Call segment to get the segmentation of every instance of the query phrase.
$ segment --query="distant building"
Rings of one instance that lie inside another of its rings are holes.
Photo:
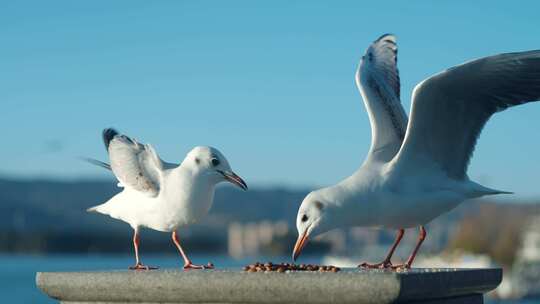
[[[526,230],[524,231],[522,247],[518,254],[518,259],[524,262],[540,262],[540,215],[532,218]]]
[[[522,244],[517,254],[517,258],[509,275],[505,276],[501,285],[497,290],[498,293],[501,298],[515,298],[540,297],[540,216],[536,216],[531,218],[522,235]]]
[[[247,256],[255,256],[261,254],[265,246],[270,245],[278,239],[286,236],[289,231],[289,225],[284,221],[271,222],[269,221],[261,221],[263,222],[251,223],[233,223],[228,226],[228,251],[230,256],[237,258]]]

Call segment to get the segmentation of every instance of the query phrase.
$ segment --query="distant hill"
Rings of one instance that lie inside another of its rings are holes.
[[[38,231],[44,229],[51,231],[93,231],[115,229],[107,224],[116,221],[84,212],[87,208],[104,202],[121,190],[114,181],[81,181],[67,182],[42,180],[26,181],[0,180],[0,230]],[[308,191],[285,190],[280,188],[264,190],[252,189],[245,192],[229,186],[224,186],[217,189],[214,204],[210,213],[214,220],[219,219],[225,221],[241,221],[280,220],[284,219],[293,224],[299,204]]]
[[[130,248],[124,244],[130,239],[131,228],[126,224],[99,214],[90,214],[85,211],[88,207],[104,202],[120,190],[114,181],[90,181],[86,180],[66,182],[62,181],[38,180],[27,181],[0,179],[0,251],[85,251],[94,245],[83,245],[98,243],[98,250],[115,250],[115,240],[121,240],[122,248]],[[248,222],[286,220],[289,224],[294,224],[297,208],[308,191],[280,189],[280,188],[264,190],[251,189],[245,192],[229,186],[218,187],[214,204],[209,216],[201,223],[188,231],[188,237],[212,230],[222,247],[228,222]],[[151,234],[150,239],[163,239],[163,234],[144,232]],[[169,240],[167,235],[164,240]]]
[[[99,214],[89,214],[85,210],[89,207],[102,203],[121,190],[113,180],[83,180],[70,182],[45,180],[18,180],[0,179],[0,252],[114,252],[131,250],[131,228],[126,224]],[[265,221],[286,221],[291,229],[291,238],[295,237],[295,219],[297,210],[304,196],[308,193],[307,189],[287,189],[283,188],[251,189],[245,192],[230,186],[218,187],[214,204],[208,217],[195,226],[179,231],[181,236],[192,250],[223,252],[227,250],[227,233],[228,225],[233,222],[247,223]],[[482,211],[481,204],[493,205],[495,209],[499,205],[492,202],[466,202],[455,210],[435,220],[430,226],[430,241],[434,248],[442,248],[446,245],[461,219],[473,216]],[[171,244],[169,235],[146,230],[142,232],[145,251],[161,251]],[[523,208],[525,214],[538,208],[513,203],[512,208]],[[394,237],[391,232],[387,237],[389,242]]]

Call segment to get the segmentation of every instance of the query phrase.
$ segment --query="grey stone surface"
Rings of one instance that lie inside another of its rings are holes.
[[[406,303],[425,301],[421,303],[482,303],[482,294],[497,287],[502,278],[502,269],[419,269],[403,272],[396,272],[375,270],[367,271],[350,269],[336,273],[302,272],[274,273],[248,273],[237,270],[217,270],[187,271],[177,270],[131,271],[57,272],[37,273],[36,280],[37,286],[46,294],[65,303]]]

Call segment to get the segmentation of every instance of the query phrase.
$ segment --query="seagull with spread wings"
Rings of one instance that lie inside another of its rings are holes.
[[[426,236],[425,225],[436,217],[453,209],[465,200],[508,192],[488,188],[470,180],[467,174],[467,168],[477,140],[484,125],[492,115],[511,107],[540,99],[540,50],[495,55],[471,61],[446,70],[423,81],[414,88],[409,122],[400,101],[400,83],[397,65],[397,48],[395,36],[387,34],[376,40],[367,50],[357,71],[356,80],[368,113],[372,131],[371,148],[362,166],[351,176],[337,184],[311,192],[304,199],[299,209],[296,223],[299,235],[293,250],[293,259],[297,258],[309,238],[335,228],[355,226],[388,228],[397,230],[397,236],[386,257],[381,263],[373,264],[364,263],[359,266],[369,268],[410,268],[420,247]],[[391,258],[406,229],[419,227],[420,233],[416,246],[405,263],[401,265],[392,265]]]
[[[200,269],[213,268],[213,264],[201,265],[194,265],[188,257],[181,246],[177,231],[180,227],[195,223],[207,214],[213,202],[215,187],[219,182],[228,181],[247,191],[247,185],[240,177],[233,172],[226,158],[215,148],[203,146],[196,147],[190,151],[180,165],[163,162],[151,145],[143,144],[110,128],[103,131],[103,139],[110,158],[110,164],[93,160],[89,161],[112,171],[124,189],[105,203],[88,209],[88,211],[101,213],[128,223],[134,230],[133,240],[136,262],[130,269],[149,269],[154,268],[141,264],[139,257],[139,231],[142,226],[159,231],[172,233],[172,240],[179,251],[184,261],[184,269]]]

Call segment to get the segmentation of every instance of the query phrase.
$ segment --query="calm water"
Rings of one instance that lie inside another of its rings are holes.
[[[57,303],[48,298],[37,289],[35,285],[35,273],[39,271],[67,271],[111,269],[125,269],[134,262],[131,256],[85,256],[77,255],[55,256],[0,255],[0,297],[3,303]],[[204,263],[211,261],[218,267],[224,268],[235,267],[239,267],[256,261],[252,259],[237,260],[226,257],[192,256],[194,263]],[[143,261],[149,265],[158,265],[162,268],[173,268],[181,266],[181,262],[177,256],[153,256],[145,255]],[[532,301],[520,301],[516,302],[502,301],[486,301],[491,304],[527,304],[540,303],[540,300]],[[288,261],[288,258],[274,258],[267,259],[260,258],[259,261]],[[304,262],[313,263],[320,263],[315,258]]]
[[[39,291],[35,284],[35,272],[56,271],[106,270],[119,269],[124,269],[133,264],[133,257],[128,255],[124,256],[118,255],[91,256],[85,255],[39,256],[17,255],[0,255],[0,295],[1,303],[58,303],[55,301],[51,300]],[[255,262],[255,259],[234,260],[228,257],[210,256],[202,256],[192,255],[191,257],[194,263],[205,264],[210,261],[220,268],[241,267],[249,263]],[[160,268],[180,268],[182,264],[178,256],[161,256],[143,255],[143,262],[151,266],[160,266]],[[291,257],[279,259],[281,258],[275,258],[258,259],[258,261],[288,261]],[[314,263],[318,263],[319,261],[313,260],[307,262]]]
[[[2,303],[58,303],[49,299],[36,288],[35,283],[35,273],[39,271],[66,271],[89,270],[112,269],[126,269],[129,265],[133,264],[133,258],[130,256],[85,256],[74,255],[62,256],[24,256],[0,255],[0,292]],[[145,255],[143,261],[149,265],[158,265],[163,268],[169,268],[180,267],[181,263],[177,256],[151,256]],[[192,256],[193,260],[204,264],[210,261],[219,266],[224,267],[239,267],[245,264],[246,261],[215,257],[211,258],[203,256]]]

